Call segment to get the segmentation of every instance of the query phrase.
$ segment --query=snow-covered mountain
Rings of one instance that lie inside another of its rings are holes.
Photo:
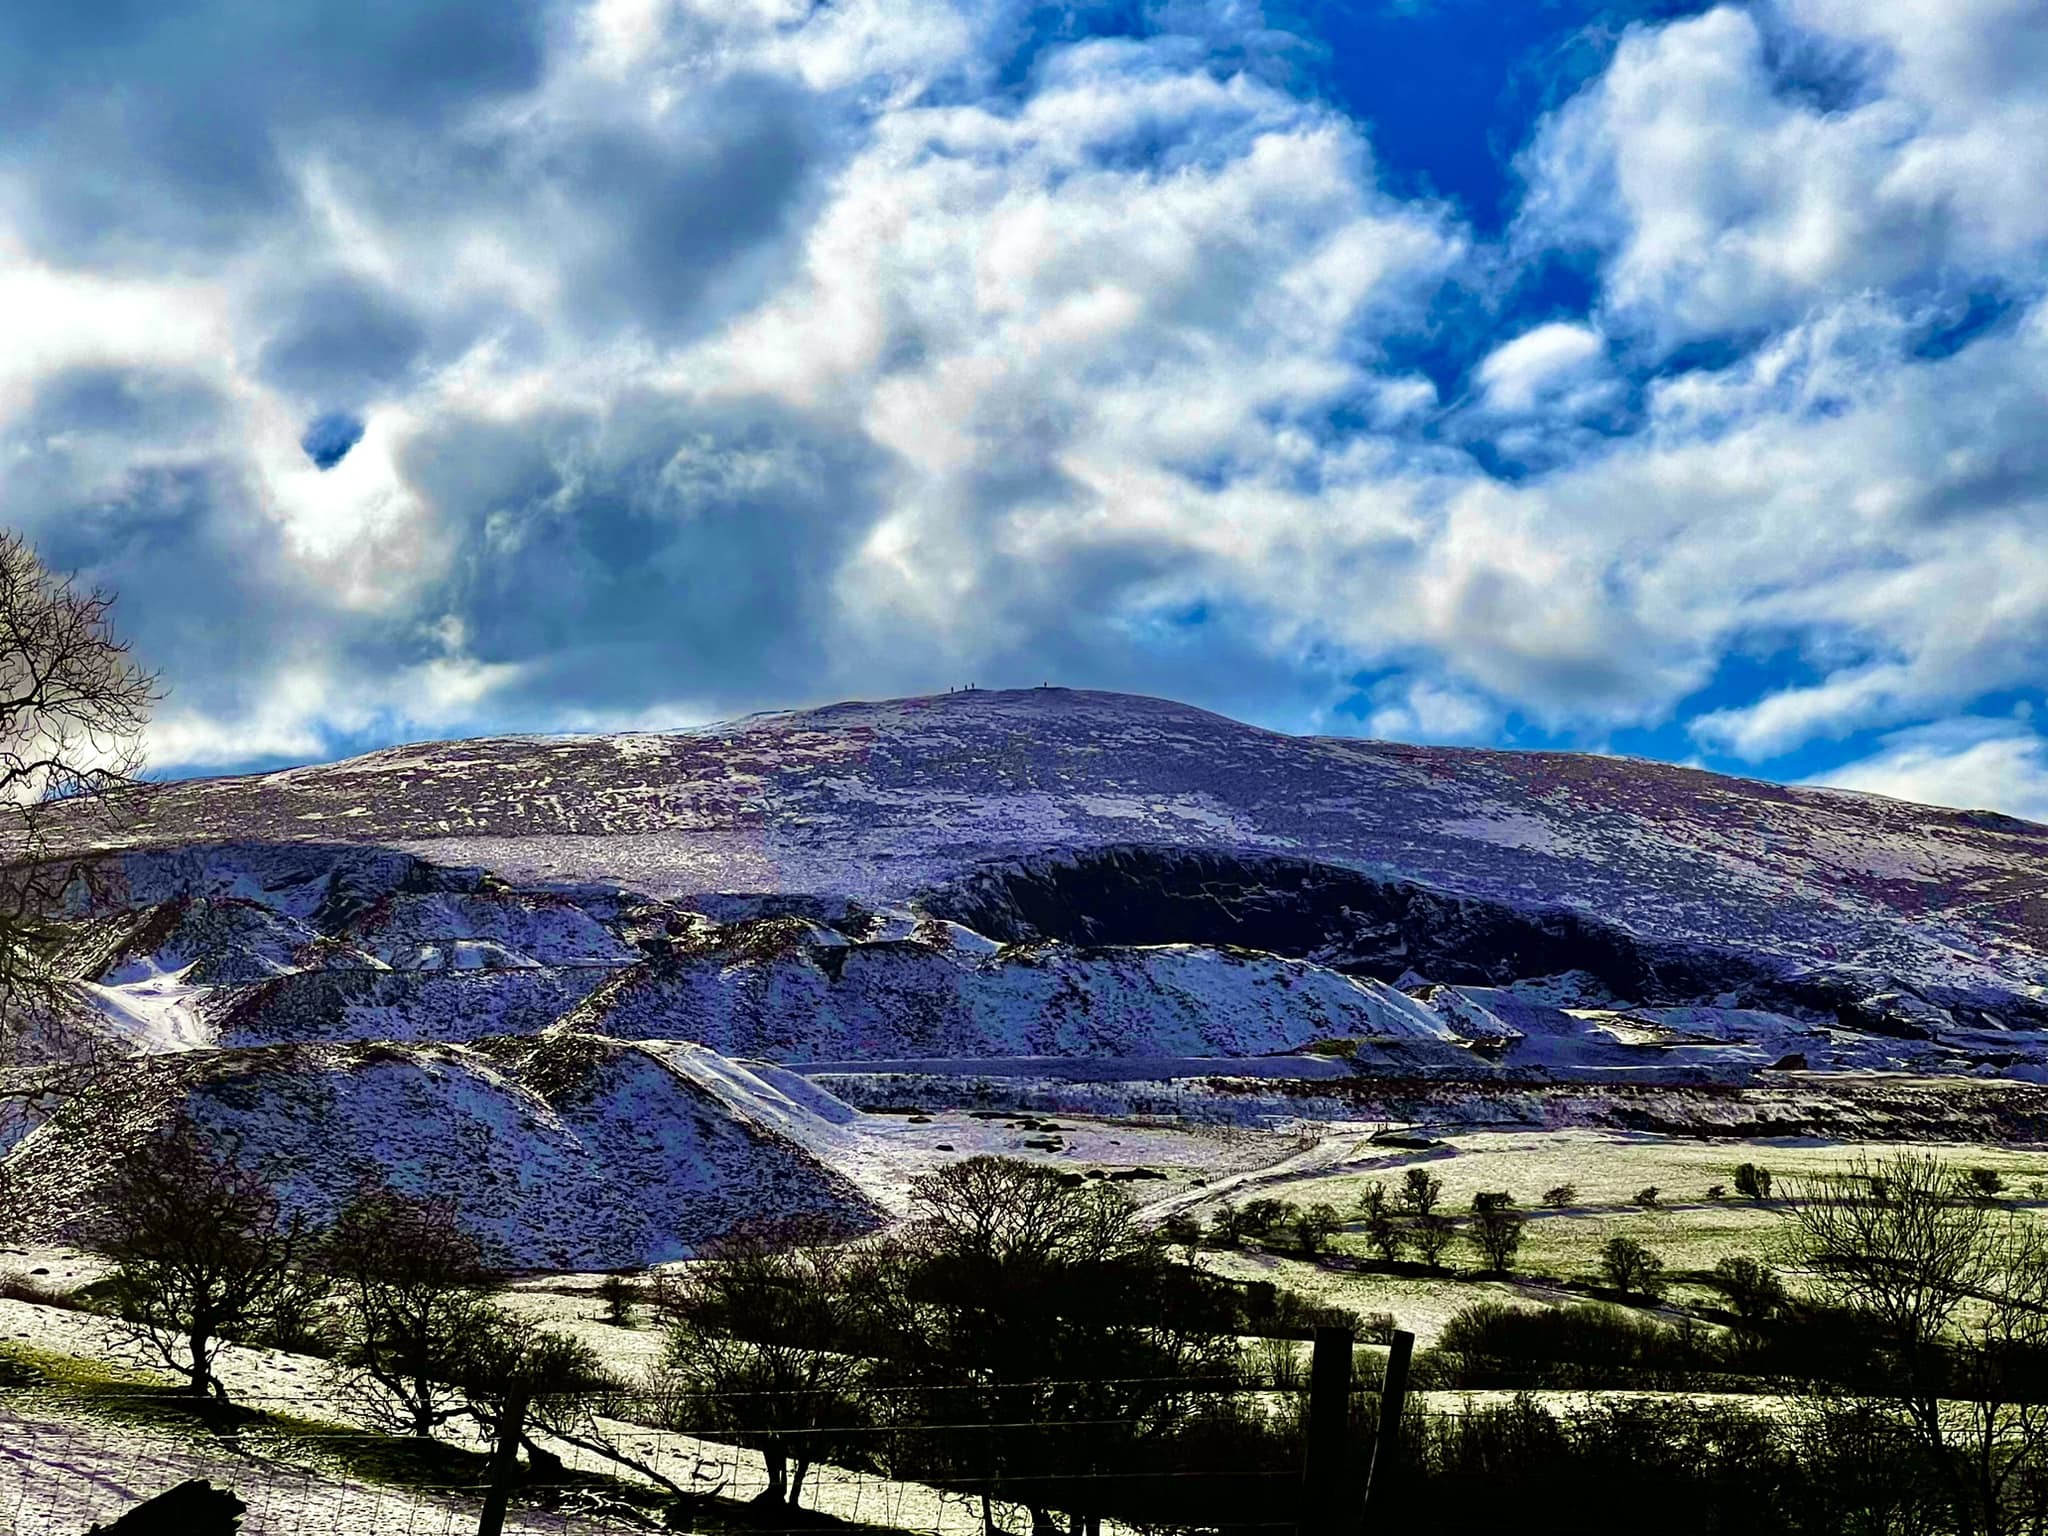
[[[1234,944],[1382,978],[1494,984],[1577,969],[1629,1001],[1702,1001],[1727,991],[1884,1027],[1912,1024],[1917,1000],[2012,1027],[2048,1021],[2048,828],[1985,812],[1937,810],[1873,796],[1775,785],[1638,760],[1554,753],[1507,753],[1274,734],[1168,701],[1058,689],[944,695],[761,716],[674,734],[496,739],[402,747],[331,765],[157,787],[125,836],[132,845],[179,849],[210,841],[325,843],[361,851],[330,894],[327,917],[379,884],[378,862],[401,853],[442,866],[480,868],[519,888],[628,891],[722,918],[790,910],[838,923],[853,905],[886,915],[951,917],[987,939],[1121,945]],[[385,913],[346,933],[254,871],[226,887],[403,964],[476,964],[475,951],[392,950],[418,922]],[[138,895],[193,889],[193,870],[173,856],[153,864]],[[524,954],[513,936],[494,928],[474,941]]]
[[[80,1038],[132,1057],[101,1130],[185,1106],[266,1148],[317,1204],[366,1171],[464,1189],[527,1262],[666,1255],[748,1212],[870,1209],[840,1172],[831,1101],[763,1086],[787,1065],[911,1060],[943,1076],[998,1058],[1076,1057],[1227,1076],[1233,1062],[1314,1048],[1330,1070],[1486,1081],[1724,1081],[1786,1067],[2048,1076],[2048,829],[2000,816],[1728,778],[1639,760],[1445,749],[1278,735],[1160,700],[1041,688],[836,706],[662,735],[497,739],[403,747],[332,765],[152,787],[72,899],[66,963],[79,999],[24,1055],[57,1060]],[[77,1135],[30,1114],[0,1138],[53,1189],[93,1162]],[[533,1167],[563,1203],[553,1216],[492,1168]],[[538,1062],[597,1062],[558,1103]],[[635,1209],[608,1237],[578,1213]]]

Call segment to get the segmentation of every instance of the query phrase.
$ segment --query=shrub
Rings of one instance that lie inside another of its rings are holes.
[[[1427,1217],[1432,1214],[1442,1195],[1442,1180],[1424,1168],[1412,1167],[1405,1172],[1400,1192],[1400,1202],[1403,1209],[1418,1217]]]
[[[1211,1217],[1210,1236],[1217,1246],[1224,1248],[1235,1248],[1240,1245],[1244,1232],[1242,1213],[1236,1208],[1227,1206],[1218,1209]]]
[[[1471,1238],[1483,1255],[1489,1268],[1504,1273],[1512,1270],[1523,1235],[1524,1219],[1510,1210],[1496,1206],[1479,1210],[1473,1220],[1470,1231]]]
[[[633,1306],[642,1298],[641,1286],[625,1275],[607,1274],[596,1288],[598,1297],[605,1307],[607,1321],[614,1325],[625,1326],[630,1325]]]
[[[1554,1209],[1567,1207],[1576,1203],[1578,1196],[1576,1186],[1568,1182],[1553,1186],[1545,1191],[1542,1196],[1542,1205]]]
[[[1383,1182],[1375,1180],[1365,1185],[1360,1193],[1358,1205],[1361,1216],[1369,1219],[1388,1210],[1389,1204],[1387,1188]]]
[[[1707,1187],[1706,1198],[1712,1202],[1719,1202],[1725,1198],[1726,1186],[1721,1184],[1714,1184]]]
[[[1474,1194],[1472,1209],[1475,1213],[1511,1209],[1515,1203],[1512,1193],[1505,1191],[1482,1192]]]
[[[1734,1185],[1739,1195],[1755,1200],[1764,1200],[1770,1197],[1773,1180],[1769,1170],[1757,1164],[1746,1162],[1737,1167],[1734,1172]]]
[[[2003,1192],[2005,1185],[2004,1177],[1995,1169],[1979,1167],[1970,1170],[1969,1175],[1971,1185],[1979,1197],[1987,1200],[1995,1198]]]
[[[1193,1263],[1195,1251],[1201,1246],[1203,1239],[1203,1229],[1198,1219],[1186,1212],[1174,1212],[1165,1218],[1160,1227],[1161,1236],[1169,1244],[1183,1250],[1188,1262]]]
[[[1711,1333],[1676,1328],[1613,1306],[1591,1302],[1563,1308],[1529,1308],[1488,1301],[1463,1307],[1449,1319],[1433,1348],[1417,1363],[1418,1380],[1429,1387],[1469,1389],[1509,1387],[1579,1389],[1607,1387],[1682,1388],[1723,1367]]]
[[[1658,1186],[1648,1186],[1639,1190],[1634,1197],[1635,1203],[1643,1209],[1650,1210],[1659,1208],[1661,1192]]]
[[[1374,1312],[1360,1315],[1358,1322],[1358,1337],[1362,1342],[1379,1345],[1390,1345],[1399,1328],[1398,1321],[1394,1314],[1386,1312]]]
[[[1639,1241],[1627,1237],[1614,1237],[1602,1247],[1602,1273],[1613,1289],[1628,1295],[1637,1295],[1653,1300],[1661,1296],[1665,1285],[1663,1260]]]
[[[1754,1324],[1765,1322],[1775,1316],[1786,1302],[1786,1290],[1775,1270],[1747,1255],[1723,1257],[1716,1265],[1711,1282],[1727,1299],[1730,1307],[1744,1322]]]

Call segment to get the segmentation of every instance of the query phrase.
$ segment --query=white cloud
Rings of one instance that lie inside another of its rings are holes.
[[[122,613],[175,690],[156,736],[165,766],[318,752],[337,735],[655,719],[1014,676],[1148,687],[1218,700],[1229,678],[1314,710],[1349,696],[1358,673],[1396,668],[1368,723],[1388,735],[1484,740],[1511,711],[1584,738],[1676,715],[1732,654],[1797,656],[1799,678],[1685,723],[1704,746],[1766,762],[1813,740],[1927,720],[2023,682],[2048,643],[2048,457],[2038,420],[2048,356],[2045,69],[2025,5],[1798,1],[1637,27],[1524,156],[1530,202],[1507,249],[1483,249],[1446,205],[1390,195],[1361,125],[1244,60],[1244,6],[1161,8],[1154,36],[1046,45],[1025,72],[1008,68],[1016,16],[1001,6],[603,0],[540,32],[537,58],[425,113],[306,117],[265,97],[250,107],[281,159],[246,209],[190,237],[48,239],[46,202],[76,187],[72,165],[0,155],[0,305],[22,321],[0,369],[0,498],[57,558],[124,589]],[[1500,295],[1565,246],[1599,257],[1594,312],[1490,336],[1449,334],[1443,287]],[[297,444],[310,413],[356,410],[369,430],[336,469],[314,471]],[[1973,295],[2007,305],[2001,323],[1947,357],[1919,354]],[[1476,400],[1442,400],[1411,359],[1420,342],[1471,370]],[[1725,362],[1646,378],[1665,344],[1717,337]],[[162,66],[162,95],[218,84]]]
[[[1606,300],[1613,313],[1667,341],[1794,320],[1813,302],[1929,276],[1963,277],[2006,271],[2015,260],[2036,269],[2048,234],[2048,202],[2036,194],[2048,175],[2048,81],[2037,8],[2020,0],[1874,7],[1819,0],[1759,11],[1725,5],[1692,19],[1629,30],[1608,69],[1558,113],[1524,159],[1533,186],[1523,234],[1529,242],[1576,241],[1604,249]],[[1766,33],[1774,28],[1783,46],[1845,83],[1846,104],[1822,105],[1804,97],[1777,75]]]
[[[1496,348],[1481,363],[1476,373],[1490,406],[1502,411],[1523,412],[1533,409],[1541,398],[1554,397],[1568,386],[1582,384],[1598,372],[1605,346],[1598,332],[1587,326],[1555,321],[1530,330]]]
[[[1423,743],[1450,743],[1481,740],[1492,734],[1499,726],[1499,711],[1467,691],[1418,680],[1383,691],[1384,700],[1366,720],[1367,730],[1372,736]]]
[[[2048,741],[2019,723],[1972,719],[1959,720],[1897,732],[1885,738],[1878,753],[1813,779],[1816,784],[1888,795],[1895,798],[1962,809],[1993,809],[2048,824]]]

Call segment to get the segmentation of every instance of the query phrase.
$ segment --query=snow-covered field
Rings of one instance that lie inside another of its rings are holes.
[[[167,1432],[36,1411],[32,1402],[0,1393],[0,1517],[17,1508],[44,1520],[58,1510],[82,1531],[94,1512],[108,1516],[184,1477],[203,1476],[235,1489],[253,1505],[243,1529],[253,1536],[288,1536],[333,1531],[353,1536],[450,1536],[474,1529],[475,1505],[444,1493],[341,1478],[285,1456],[222,1451]],[[805,1507],[846,1520],[944,1536],[982,1536],[980,1503],[918,1484],[821,1464],[806,1481]],[[278,1351],[229,1346],[215,1366],[235,1402],[331,1425],[357,1425],[325,1361]],[[759,1455],[733,1446],[611,1421],[600,1422],[620,1445],[679,1484],[734,1500],[749,1500],[768,1486]],[[15,1340],[41,1351],[97,1361],[122,1360],[124,1349],[102,1318],[0,1298],[0,1341]],[[590,1322],[549,1303],[546,1292],[515,1292],[510,1301],[598,1342],[621,1368],[629,1368],[649,1357],[655,1334]],[[508,1531],[558,1533],[592,1531],[596,1524],[523,1509]],[[574,1470],[619,1474],[616,1464],[558,1441],[552,1446]],[[69,1526],[23,1518],[18,1532],[64,1532]],[[1020,1510],[998,1505],[1007,1529],[1019,1529]]]
[[[47,1415],[0,1398],[0,1527],[18,1536],[74,1536],[96,1521],[110,1522],[139,1502],[194,1477],[234,1491],[248,1507],[239,1529],[248,1536],[469,1536],[477,1526],[475,1498],[349,1479],[247,1449],[214,1449],[183,1435],[124,1424]],[[504,1527],[515,1536],[570,1536],[618,1526],[584,1517],[515,1508]]]

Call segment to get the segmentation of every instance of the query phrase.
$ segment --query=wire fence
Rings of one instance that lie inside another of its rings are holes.
[[[25,1392],[0,1400],[0,1532],[82,1533],[189,1479],[232,1491],[246,1505],[241,1530],[254,1536],[331,1532],[343,1536],[468,1536],[489,1485],[480,1441],[457,1434],[428,1447],[360,1427],[310,1426],[295,1435],[258,1420],[209,1429],[203,1416],[163,1423],[164,1393],[97,1393],[88,1405]],[[580,1533],[691,1526],[693,1506],[723,1525],[714,1510],[747,1504],[750,1536],[788,1536],[817,1531],[819,1514],[856,1525],[941,1536],[981,1536],[990,1520],[1005,1531],[1030,1532],[1033,1506],[1065,1507],[1090,1482],[1129,1488],[1162,1479],[1218,1480],[1216,1469],[1124,1471],[1096,1462],[967,1476],[945,1487],[820,1459],[806,1465],[797,1514],[783,1527],[752,1502],[770,1486],[761,1452],[706,1436],[593,1414],[567,1439],[536,1428],[532,1440],[564,1465],[522,1482],[504,1528],[513,1533]],[[889,1425],[794,1427],[781,1432],[794,1460],[817,1437],[820,1457],[884,1434],[993,1444],[1020,1431],[1088,1437],[1121,1423],[1113,1418],[927,1420],[914,1416]],[[1274,1485],[1274,1517],[1251,1526],[1292,1529],[1298,1471],[1259,1473]],[[238,1408],[304,1408],[302,1398],[241,1398]],[[646,1417],[655,1406],[615,1397],[606,1407]],[[416,1458],[401,1470],[391,1467],[394,1454]],[[1102,1531],[1122,1530],[1114,1519],[1098,1522]]]
[[[81,1536],[96,1523],[110,1523],[146,1500],[194,1478],[230,1491],[247,1506],[240,1529],[249,1536],[468,1536],[476,1530],[484,1487],[468,1480],[401,1484],[329,1467],[304,1464],[256,1449],[196,1442],[191,1436],[104,1420],[39,1418],[0,1408],[0,1529],[21,1536]],[[570,1508],[553,1511],[521,1505],[506,1522],[505,1531],[530,1536],[560,1536],[634,1527],[609,1515]]]
[[[936,1388],[863,1422],[782,1422],[772,1429],[789,1464],[808,1463],[789,1516],[756,1499],[771,1486],[767,1457],[699,1416],[706,1399],[731,1403],[805,1393],[706,1393],[680,1413],[673,1398],[611,1392],[560,1415],[541,1411],[504,1531],[565,1536],[654,1529],[746,1530],[749,1536],[815,1536],[821,1515],[850,1525],[930,1536],[983,1536],[989,1525],[1017,1536],[1127,1536],[1135,1530],[1221,1530],[1233,1536],[1325,1536],[1305,1501],[1304,1454],[1319,1421],[1337,1425],[1337,1501],[1359,1510],[1373,1454],[1379,1378],[1372,1369],[1341,1388],[1333,1419],[1314,1419],[1314,1398],[1281,1381],[1192,1383],[1184,1378],[1047,1379],[992,1388]],[[1471,1517],[1439,1528],[1480,1528],[1497,1518],[1535,1532],[1530,1499],[1570,1514],[1641,1479],[1645,1497],[1686,1490],[1727,1517],[1700,1529],[1850,1531],[1865,1512],[1923,1499],[1924,1470],[1879,1418],[1859,1425],[1837,1417],[1825,1442],[1766,1406],[1644,1390],[1550,1394],[1474,1393],[1458,1404],[1407,1397],[1393,1512],[1386,1529],[1451,1508]],[[0,1392],[0,1533],[77,1536],[182,1482],[203,1478],[245,1502],[241,1530],[253,1536],[470,1536],[489,1483],[482,1433],[457,1421],[430,1443],[309,1417],[306,1393],[237,1394],[239,1415],[201,1411],[138,1384],[79,1393],[37,1388]],[[1196,1388],[1227,1426],[1234,1411],[1267,1426],[1266,1437],[1190,1441],[1165,1455],[1125,1418],[1094,1413],[988,1413],[1002,1393],[1027,1387],[1049,1390],[1159,1385]],[[1821,1494],[1862,1500],[1825,1522],[1801,1512]]]

